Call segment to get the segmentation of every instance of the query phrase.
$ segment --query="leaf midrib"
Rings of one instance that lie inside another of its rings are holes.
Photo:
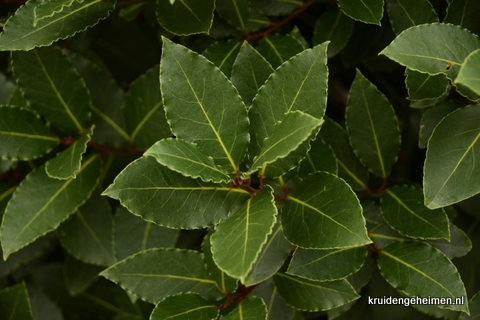
[[[84,129],[73,114],[70,109],[70,108],[63,98],[63,97],[58,90],[48,71],[46,69],[44,64],[37,51],[35,50],[33,51],[37,59],[42,70],[50,85],[60,103],[64,108],[67,114],[71,119],[81,134],[82,133],[84,132]]]
[[[59,138],[50,136],[45,136],[29,134],[17,132],[14,132],[0,131],[0,135],[7,135],[16,136],[34,139],[45,140],[59,142],[60,140]]]
[[[235,162],[234,162],[230,153],[227,149],[223,141],[223,140],[214,126],[208,114],[204,108],[203,104],[200,100],[188,77],[179,60],[176,59],[176,57],[173,57],[180,69],[190,89],[194,95],[200,108],[209,124],[209,125],[211,129],[214,133],[220,145],[231,165],[235,173],[237,169]]]

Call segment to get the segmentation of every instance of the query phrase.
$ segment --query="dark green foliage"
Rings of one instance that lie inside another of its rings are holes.
[[[477,0],[288,0],[22,0],[2,2],[0,40],[0,287],[0,319],[43,320],[143,320],[178,319],[221,320],[386,319],[472,319],[479,316],[480,228],[478,209],[480,188],[480,44],[478,20],[480,6]],[[371,298],[403,298],[399,304],[371,304]],[[417,298],[446,298],[428,305],[416,304]]]

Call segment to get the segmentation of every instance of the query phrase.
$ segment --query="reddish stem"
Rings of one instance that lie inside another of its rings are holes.
[[[97,149],[100,149],[100,155],[103,156],[107,156],[113,154],[122,154],[129,155],[137,157],[141,157],[144,153],[136,149],[132,146],[131,148],[127,149],[117,148],[97,143],[98,142],[92,141],[87,142],[87,146]]]
[[[364,246],[373,252],[378,253],[382,252],[381,251],[381,249],[371,244],[367,244],[367,245]]]
[[[282,20],[276,23],[271,27],[263,31],[253,34],[247,36],[244,41],[248,41],[266,36],[274,32],[294,18],[313,4],[313,1],[306,1],[305,3],[291,14]]]
[[[245,285],[240,285],[238,288],[236,292],[233,296],[226,294],[227,300],[226,302],[216,307],[220,310],[223,310],[227,308],[231,305],[236,302],[240,302],[246,298],[251,292],[254,288],[255,289],[258,285],[259,284],[247,287],[243,286]]]

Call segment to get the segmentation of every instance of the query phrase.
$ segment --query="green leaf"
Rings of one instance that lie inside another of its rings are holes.
[[[262,56],[246,41],[242,45],[234,63],[231,76],[231,80],[239,92],[242,97],[244,102],[247,106],[251,105],[253,99],[262,85],[272,72],[274,71],[269,62]]]
[[[9,100],[10,102],[12,96],[17,89],[17,87],[9,80],[7,78],[3,73],[0,73],[0,105],[2,105],[9,104]]]
[[[337,8],[335,9],[324,12],[317,21],[314,31],[314,34],[312,40],[315,45],[327,41],[331,41],[328,47],[328,57],[331,58],[336,55],[345,47],[353,32],[354,26],[354,21],[343,14],[344,13]]]
[[[15,75],[26,97],[31,104],[32,108],[37,111],[55,126],[67,132],[72,132],[83,133],[90,120],[90,96],[85,84],[76,71],[69,59],[62,52],[58,47],[53,46],[51,47],[41,48],[26,52],[14,52],[12,55]]]
[[[293,245],[285,239],[281,225],[278,221],[274,226],[271,234],[268,236],[267,241],[261,250],[245,279],[245,286],[251,286],[257,284],[270,278],[279,270],[290,253]]]
[[[246,28],[250,13],[250,0],[216,0],[216,10],[222,18],[226,20],[230,24],[240,30],[248,30]]]
[[[264,14],[254,7],[252,7],[250,11],[250,13],[247,25],[247,29],[248,33],[252,33],[266,27],[270,26],[271,23],[269,18]]]
[[[127,131],[130,136],[133,143],[137,148],[144,150],[148,149],[152,144],[161,139],[169,137],[172,135],[168,124],[165,117],[160,89],[159,70],[160,70],[158,65],[145,73],[132,83],[128,92],[126,92],[124,109]]]
[[[429,141],[424,168],[424,187],[425,205],[431,209],[442,207],[455,203],[470,197],[480,192],[480,186],[475,178],[480,172],[480,168],[475,160],[480,156],[479,151],[480,126],[477,119],[480,117],[480,110],[477,105],[463,108],[453,112],[444,118],[436,127]]]
[[[338,0],[338,4],[343,13],[353,19],[366,23],[380,25],[380,21],[383,16],[383,0]]]
[[[257,320],[267,320],[267,316],[268,312],[265,303],[262,298],[256,297],[251,297],[244,300],[240,301],[234,310],[227,314],[220,317],[220,320],[242,320],[246,319]]]
[[[153,303],[157,303],[167,296],[190,291],[198,293],[206,298],[213,298],[218,297],[220,293],[217,288],[215,281],[209,277],[204,267],[204,262],[200,253],[193,251],[174,249],[163,249],[151,249],[143,251],[124,260],[103,271],[101,275],[121,286],[123,288],[135,294],[144,300]]]
[[[41,237],[32,243],[21,249],[18,252],[11,254],[7,260],[0,259],[0,277],[4,277],[7,276],[20,267],[28,264],[44,256],[49,252],[52,247],[53,243],[52,234],[51,234]],[[2,249],[0,252],[3,255]]]
[[[325,171],[333,174],[338,176],[338,167],[336,158],[332,148],[327,144],[323,140],[319,135],[315,140],[311,142],[311,148],[307,154],[305,159],[302,161],[298,167],[298,171],[297,176],[303,179],[311,173],[319,171]]]
[[[21,89],[17,86],[14,91],[10,98],[10,99],[7,104],[9,105],[18,107],[28,109],[31,107],[29,102],[25,97]]]
[[[0,153],[0,159],[27,160],[37,158],[51,151],[60,141],[58,137],[54,135],[47,125],[41,120],[39,116],[29,110],[15,107],[2,106],[0,109],[0,143],[2,147]]]
[[[209,273],[216,282],[217,286],[221,292],[225,295],[226,294],[235,292],[238,286],[238,280],[229,276],[220,269],[214,261],[211,249],[211,237],[210,233],[214,230],[210,228],[210,232],[204,238],[202,245],[203,256],[205,263],[205,267]]]
[[[286,303],[284,299],[280,296],[272,278],[270,278],[265,281],[259,284],[259,286],[255,288],[254,295],[262,298],[265,303],[267,307],[268,313],[268,320],[294,320],[295,309],[294,309]]]
[[[370,171],[379,176],[384,178],[388,176],[397,159],[397,155],[399,151],[401,138],[398,123],[394,109],[386,97],[367,79],[366,79],[357,68],[356,77],[351,87],[347,103],[346,116],[346,125],[349,137],[355,153],[357,154],[360,160]]]
[[[241,43],[234,40],[230,40],[226,42],[217,42],[212,45],[204,51],[202,55],[210,61],[213,62],[229,79],[231,74],[233,65],[237,55],[240,50]]]
[[[75,259],[68,255],[64,266],[65,279],[66,285],[70,294],[73,296],[79,295],[89,288],[97,279],[99,273],[105,268],[102,267],[84,263]]]
[[[38,21],[52,16],[56,13],[60,12],[65,8],[69,7],[73,4],[74,0],[41,0],[39,4],[34,8],[34,17],[33,26],[36,27]],[[78,2],[84,2],[82,0]]]
[[[2,319],[17,320],[33,320],[32,309],[31,311],[30,300],[28,294],[27,289],[23,281],[22,283],[12,286],[6,288],[0,291],[0,316]]]
[[[250,193],[242,189],[233,189],[229,186],[203,182],[186,177],[161,165],[152,157],[143,157],[129,164],[116,178],[113,184],[106,189],[103,194],[119,200],[130,211],[148,221],[163,226],[174,228],[202,228],[226,218],[230,212],[250,197]]]
[[[425,242],[441,251],[450,259],[463,256],[467,254],[472,248],[472,242],[464,231],[456,226],[450,222],[450,241],[445,239],[431,240],[425,241]]]
[[[157,7],[156,12],[159,23],[168,31],[177,35],[188,35],[200,33],[208,33],[211,27],[213,19],[213,13],[216,1],[212,0],[199,1],[195,0],[179,0],[172,4],[169,0],[157,0]]]
[[[473,90],[476,94],[480,94],[480,78],[478,75],[480,71],[480,66],[479,68],[480,60],[480,49],[474,51],[469,55],[467,56],[461,69],[454,83],[459,83],[464,85]]]
[[[277,123],[272,133],[264,142],[260,153],[253,159],[253,163],[247,173],[252,173],[262,168],[260,175],[265,176],[265,172],[267,165],[274,162],[278,159],[283,158],[295,151],[298,147],[312,136],[316,136],[323,120],[314,117],[300,111],[294,111],[285,114],[282,122]]]
[[[478,291],[469,301],[470,316],[464,313],[462,313],[462,315],[457,319],[462,320],[472,320],[476,318],[480,317],[480,294]]]
[[[419,136],[419,140],[418,144],[420,148],[426,148],[429,140],[431,136],[434,129],[441,120],[446,116],[460,107],[452,100],[448,100],[440,103],[426,110],[421,119],[420,126]]]
[[[55,14],[50,17],[42,19],[34,26],[35,13],[35,9],[41,4],[40,1],[29,1],[19,8],[7,21],[0,36],[0,51],[17,50],[30,50],[38,46],[48,46],[59,39],[64,39],[95,25],[101,20],[106,18],[115,7],[116,1],[114,0],[107,1],[99,0],[86,0],[82,1],[74,1],[71,6],[65,8],[60,12]]]
[[[410,100],[419,100],[439,98],[445,94],[449,88],[449,84],[448,80],[444,74],[432,75],[415,71],[407,68],[405,71],[406,79],[405,81],[408,92],[409,97],[407,98]]]
[[[352,287],[346,280],[342,280],[323,282],[314,281],[300,278],[286,274],[278,273],[273,278],[277,287],[279,294],[291,305],[298,309],[305,311],[315,311],[331,309],[345,304],[358,298],[359,296]]]
[[[447,13],[443,23],[450,23],[455,24],[468,29],[478,35],[480,32],[480,27],[478,23],[478,18],[477,14],[480,9],[480,2],[473,0],[450,0],[448,6]]]
[[[115,219],[115,251],[117,260],[121,260],[133,254],[151,248],[158,247],[174,247],[179,234],[179,230],[170,229],[158,226],[150,222],[148,222],[132,214],[122,206],[118,206],[116,210]]]
[[[101,159],[93,155],[84,161],[75,179],[61,180],[49,178],[43,166],[29,173],[16,190],[6,209],[1,228],[1,234],[4,260],[12,253],[17,251],[41,236],[54,229],[88,199],[97,183],[101,168]],[[29,201],[25,201],[28,197]]]
[[[107,197],[101,197],[99,193],[95,192],[91,198],[82,206],[76,210],[74,214],[58,228],[58,233],[61,244],[65,247],[68,252],[77,259],[87,263],[103,266],[109,266],[115,263],[115,257],[113,241],[113,219]]]
[[[197,319],[200,320],[211,320],[217,318],[220,310],[216,306],[195,293],[183,293],[181,294],[173,295],[165,298],[157,304],[149,319],[154,320],[174,319],[183,320]]]
[[[68,56],[74,65],[77,71],[84,80],[92,98],[92,121],[95,125],[95,131],[92,139],[97,143],[110,145],[116,147],[121,147],[131,140],[130,136],[125,132],[125,120],[123,111],[121,107],[124,103],[124,92],[110,73],[101,65],[93,60],[96,56],[91,57],[67,51]]]
[[[265,139],[272,136],[277,122],[283,121],[285,114],[294,111],[300,111],[319,119],[323,117],[326,106],[328,69],[326,65],[327,61],[326,53],[327,43],[324,43],[313,48],[305,50],[300,54],[292,58],[276,70],[265,82],[254,99],[251,107],[249,111],[251,142],[249,148],[249,152],[251,156],[260,155]]]
[[[408,296],[447,298],[451,298],[454,303],[456,298],[466,297],[465,289],[457,270],[453,263],[444,255],[440,251],[425,244],[417,242],[396,242],[381,249],[378,266],[384,278],[394,287]],[[443,304],[437,306],[446,309],[468,312],[468,305]]]
[[[361,247],[347,248],[328,250],[316,250],[297,248],[289,265],[287,273],[311,280],[326,281],[341,280],[358,271],[362,266],[368,253],[366,247],[362,246]]]
[[[86,134],[81,137],[65,150],[61,152],[57,153],[57,155],[46,163],[45,170],[47,174],[50,178],[65,180],[72,178],[75,179],[78,171],[80,170],[82,158],[87,148],[87,143],[91,140],[91,136],[93,132],[93,127],[85,133]]]
[[[291,35],[281,35],[275,34],[263,37],[259,42],[257,49],[260,54],[264,56],[267,61],[275,68],[281,65],[292,57],[299,53],[303,51],[304,49],[301,43]]]
[[[151,156],[155,158],[157,162],[167,167],[172,170],[180,173],[186,176],[194,178],[200,178],[204,181],[225,182],[233,180],[216,166],[212,158],[203,154],[195,144],[186,142],[180,139],[166,139],[157,142],[143,154],[146,156]]]
[[[460,27],[448,24],[443,24],[433,23],[412,27],[404,31],[384,49],[380,53],[397,62],[413,70],[434,75],[442,73],[446,73],[450,79],[454,80],[464,60],[470,53],[480,47],[480,41],[477,36]]]
[[[295,1],[273,0],[252,0],[252,6],[256,7],[262,12],[267,15],[272,16],[285,15],[290,13],[304,3],[300,1]]]
[[[239,278],[243,284],[247,275],[251,269],[253,264],[257,259],[264,244],[266,243],[268,235],[271,234],[277,212],[274,202],[273,191],[267,184],[259,193],[252,197],[244,204],[233,212],[229,217],[216,225],[215,230],[211,237],[211,241],[213,258],[219,268],[234,278]]]
[[[241,161],[244,157],[249,139],[247,110],[237,91],[220,70],[203,57],[164,38],[164,43],[161,63],[160,78],[161,86],[167,119],[175,136],[188,142],[194,142],[204,154],[212,156],[216,164],[219,164],[226,173],[236,172]],[[182,93],[181,97],[177,95],[180,91]]]
[[[320,132],[321,136],[327,144],[331,146],[335,154],[338,165],[338,175],[346,181],[353,189],[358,191],[367,189],[368,177],[368,172],[358,159],[351,146],[347,133],[340,125],[328,118],[326,118],[324,123]]]
[[[287,239],[298,246],[306,248],[328,249],[350,247],[372,243],[367,235],[361,206],[356,196],[348,185],[341,179],[329,173],[323,172],[317,172],[307,177],[287,198],[282,213],[282,223],[284,232]]]
[[[385,219],[390,226],[401,234],[410,237],[424,239],[432,239],[443,238],[450,241],[449,221],[446,214],[443,209],[431,210],[426,207],[423,203],[423,194],[422,189],[412,186],[395,186],[385,190],[385,192],[381,199],[382,201],[382,212]]]
[[[428,0],[387,0],[386,3],[391,24],[393,29],[397,35],[406,29],[413,26],[428,23],[439,22],[438,17],[434,9]]]

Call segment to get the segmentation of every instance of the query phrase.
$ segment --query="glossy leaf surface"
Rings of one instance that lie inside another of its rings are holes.
[[[83,133],[88,125],[90,118],[90,96],[83,81],[75,70],[72,64],[69,60],[61,51],[58,47],[48,47],[46,48],[40,48],[26,52],[16,52],[12,55],[14,67],[15,75],[32,107],[54,125],[63,130],[69,132]]]
[[[440,103],[439,103],[430,108],[428,108],[422,116],[420,124],[419,139],[418,144],[420,148],[426,148],[429,140],[435,128],[440,121],[446,116],[460,107],[453,101],[445,101]]]
[[[466,58],[458,76],[455,81],[457,83],[463,84],[476,93],[480,95],[480,78],[478,75],[480,71],[480,66],[479,68],[480,60],[480,49],[474,51],[469,55]]]
[[[431,99],[438,98],[445,94],[448,88],[449,84],[448,80],[444,74],[430,75],[431,74],[422,73],[409,69],[405,70],[406,79],[405,81],[409,96],[408,99],[411,100],[418,100]]]
[[[480,192],[480,187],[475,178],[479,173],[480,168],[475,160],[480,156],[478,153],[478,147],[480,135],[480,111],[478,106],[469,106],[451,113],[438,124],[429,141],[424,169],[424,187],[425,205],[431,209],[442,207],[454,203],[472,196]],[[457,125],[462,122],[461,126]]]
[[[363,247],[327,250],[316,250],[297,248],[289,265],[287,273],[303,278],[312,280],[325,281],[340,280],[345,278],[351,274],[358,271],[362,266],[365,260],[367,253],[367,248]]]
[[[398,34],[412,26],[428,23],[438,22],[438,17],[434,9],[428,0],[387,0],[386,3],[392,27],[396,34]]]
[[[480,27],[478,24],[476,13],[480,10],[480,2],[473,0],[451,0],[448,5],[447,12],[444,22],[459,25],[470,30],[478,35],[480,31]]]
[[[233,66],[231,77],[231,80],[239,92],[246,105],[250,106],[259,89],[274,70],[266,59],[247,42],[245,41],[242,45]]]
[[[340,10],[337,9],[324,12],[317,21],[315,28],[313,39],[314,44],[319,44],[327,41],[331,41],[328,47],[328,57],[331,58],[337,54],[345,47],[353,32],[354,25],[354,21],[348,17]]]
[[[33,317],[28,294],[27,289],[24,282],[4,289],[0,291],[0,316],[2,319],[17,320],[33,320]]]
[[[338,3],[340,8],[345,14],[353,19],[366,23],[380,25],[380,21],[383,15],[383,4],[384,4],[382,0],[339,0]]]
[[[34,20],[33,24],[35,27],[39,20],[49,17],[56,13],[61,12],[65,8],[73,4],[74,0],[59,0],[55,1],[49,0],[41,0],[39,4],[34,8]],[[82,2],[82,0],[78,2]]]
[[[1,228],[3,254],[5,258],[48,232],[53,230],[82,204],[87,200],[97,183],[101,167],[101,159],[93,155],[84,161],[75,179],[61,180],[49,178],[43,166],[31,172],[16,190],[6,209]],[[25,195],[31,201],[24,201]]]
[[[87,147],[87,143],[91,140],[92,130],[88,130],[86,134],[81,137],[65,150],[61,152],[57,153],[56,157],[51,159],[46,163],[45,170],[48,176],[52,178],[58,179],[65,180],[72,178],[76,178],[76,174],[80,169],[83,155],[86,151]]]
[[[466,30],[454,25],[433,23],[413,27],[408,29],[403,32],[388,46],[380,52],[395,61],[411,69],[421,72],[433,75],[441,73],[446,73],[449,78],[454,79],[465,59],[470,53],[480,47],[480,42],[479,37]]]
[[[232,40],[225,42],[217,42],[212,45],[203,52],[202,55],[212,62],[224,73],[227,78],[230,78],[234,62],[239,51],[240,51],[241,43],[237,41]]]
[[[350,247],[371,243],[366,232],[365,221],[362,215],[362,209],[356,196],[348,185],[341,179],[331,174],[324,172],[318,172],[308,176],[288,197],[281,214],[283,228],[286,238],[293,243],[301,247],[323,249]]]
[[[282,273],[277,273],[273,278],[277,287],[279,294],[291,305],[300,310],[311,311],[328,310],[345,304],[358,298],[358,295],[349,283],[345,280],[322,282],[299,278],[294,276]]]
[[[211,237],[213,259],[220,268],[232,277],[237,278],[244,282],[247,275],[258,256],[263,245],[265,244],[275,222],[277,210],[274,204],[273,190],[269,186],[265,186],[261,191],[236,210],[225,220],[216,225],[215,230]]]
[[[357,68],[356,77],[351,87],[347,103],[346,118],[346,124],[350,140],[354,150],[363,164],[371,171],[375,174],[381,177],[387,177],[389,174],[393,165],[396,161],[398,152],[400,148],[400,132],[394,109],[386,97],[367,79],[366,79]]]
[[[279,67],[281,65],[292,57],[304,50],[303,46],[297,39],[290,35],[269,35],[262,38],[259,42],[257,49],[260,54],[264,56],[267,61],[275,68]]]
[[[384,278],[394,287],[409,296],[429,297],[439,297],[452,298],[454,302],[456,297],[466,296],[465,288],[459,276],[457,269],[449,259],[439,251],[425,244],[414,242],[397,242],[382,248],[378,262],[379,268]],[[448,309],[468,312],[468,305],[439,305],[439,307]]]
[[[223,294],[227,293],[231,293],[235,291],[238,286],[238,279],[233,278],[220,269],[214,260],[211,248],[211,235],[209,234],[204,237],[202,244],[203,257],[205,262],[205,267],[209,273],[216,282],[218,288]],[[209,230],[213,232],[213,229]]]
[[[423,203],[423,193],[421,189],[413,186],[395,186],[387,189],[382,197],[382,212],[385,219],[393,229],[406,236],[415,238],[426,239],[443,238],[450,241],[450,235],[448,218],[442,209],[432,210],[428,209]]]
[[[456,257],[460,257],[466,255],[472,248],[472,242],[464,231],[456,226],[450,222],[450,241],[445,239],[431,240],[425,241],[430,245],[438,249],[444,253],[450,260]]]
[[[124,110],[126,122],[126,128],[131,140],[136,147],[143,150],[147,149],[158,140],[172,136],[165,116],[160,89],[159,72],[159,66],[150,69],[132,83],[125,96]]]
[[[139,217],[132,214],[125,208],[121,206],[118,206],[115,215],[115,236],[115,251],[117,260],[122,260],[131,255],[144,250],[157,247],[174,247],[180,231],[158,226],[150,222],[145,221]]]
[[[159,23],[168,31],[174,34],[181,35],[187,35],[199,33],[206,33],[210,30],[213,19],[213,12],[215,4],[214,0],[208,0],[200,2],[195,0],[188,0],[176,1],[172,5],[169,0],[158,0],[156,13]]]
[[[219,293],[215,283],[206,272],[201,254],[197,252],[177,249],[149,249],[132,256],[116,264],[102,272],[101,275],[118,284],[125,289],[137,295],[143,299],[150,302],[155,303],[170,295],[190,291],[198,293],[206,298],[218,297]],[[170,263],[163,263],[168,260]]]
[[[113,241],[113,232],[114,224],[107,198],[103,197],[96,191],[90,199],[83,205],[75,211],[73,215],[58,228],[58,233],[61,244],[77,259],[87,263],[103,266],[109,266],[116,262]]]
[[[367,187],[368,179],[368,172],[358,159],[351,146],[347,132],[338,124],[330,119],[327,118],[322,126],[320,133],[321,136],[327,144],[331,146],[335,154],[338,165],[338,175],[342,178],[355,190],[363,190]]]
[[[150,317],[150,320],[162,320],[166,319],[187,320],[193,319],[206,320],[216,319],[218,317],[219,311],[216,306],[195,293],[183,293],[176,295],[168,296],[157,304]]]
[[[152,157],[143,157],[131,163],[118,175],[114,182],[103,194],[119,200],[130,211],[148,221],[153,222],[159,225],[174,228],[201,228],[217,222],[221,219],[225,219],[230,212],[250,197],[250,193],[242,189],[235,189],[222,185],[204,182],[186,177],[161,165]]]
[[[257,169],[262,168],[260,175],[265,176],[265,167],[269,164],[280,158],[284,158],[294,151],[303,143],[313,135],[317,133],[319,128],[323,122],[322,120],[311,116],[305,113],[298,111],[286,113],[282,122],[277,123],[272,133],[264,142],[261,151],[254,159],[250,169],[249,173],[255,172]]]
[[[293,245],[287,240],[285,239],[281,225],[278,221],[274,226],[271,234],[268,236],[267,241],[261,250],[250,271],[244,281],[246,286],[257,284],[268,279],[279,270],[290,253]]]
[[[246,108],[237,91],[219,69],[214,66],[202,56],[191,51],[164,38],[164,43],[161,64],[160,78],[167,119],[174,134],[179,138],[189,142],[195,142],[201,151],[210,157],[228,173],[235,172],[244,156],[249,138],[248,131],[248,121]],[[182,92],[182,97],[178,96],[178,92]],[[207,81],[210,85],[206,86]]]
[[[179,139],[165,139],[155,143],[152,147],[147,150],[144,155],[153,157],[161,164],[172,170],[193,178],[201,178],[203,181],[224,182],[231,180],[231,178],[217,167],[212,159],[208,157],[200,151],[196,145],[192,143],[188,143]]]
[[[39,157],[47,153],[55,147],[60,141],[43,121],[34,112],[24,109],[4,106],[0,108],[0,142],[2,146],[0,153],[0,158],[4,159],[21,160],[27,160]]]
[[[220,317],[221,320],[242,320],[246,319],[257,320],[267,320],[267,308],[262,298],[256,297],[252,297],[241,301],[233,311],[227,314]]]
[[[250,0],[216,0],[216,11],[228,22],[235,27],[240,30],[246,30],[248,20],[250,13]]]
[[[338,166],[336,158],[332,148],[321,139],[321,137],[317,136],[317,139],[311,142],[311,148],[307,154],[305,159],[301,162],[298,168],[298,173],[297,173],[300,178],[305,178],[308,174],[313,173],[319,171],[325,171],[333,174],[338,176]]]
[[[326,106],[327,84],[328,70],[326,64],[326,52],[327,44],[322,44],[311,49],[307,49],[284,64],[279,68],[269,77],[256,96],[249,111],[251,140],[249,151],[252,155],[259,155],[262,149],[265,139],[272,136],[277,122],[283,120],[285,114],[297,110],[308,114],[319,119],[323,117]]]
[[[125,147],[126,144],[131,141],[131,137],[126,133],[125,126],[124,110],[120,107],[124,104],[124,92],[118,83],[104,66],[96,60],[96,56],[91,57],[85,54],[84,55],[67,51],[66,53],[74,65],[79,75],[83,78],[91,96],[92,102],[91,110],[92,116],[92,121],[95,125],[95,129],[92,138],[96,142],[116,147]]]
[[[41,1],[29,1],[18,10],[15,13],[7,22],[0,37],[0,50],[30,50],[38,46],[47,46],[60,39],[65,39],[98,23],[101,19],[105,19],[114,8],[116,1],[114,0],[107,1],[97,0],[86,0],[82,1],[74,1],[71,5],[60,12],[49,17],[42,19],[34,26],[35,10]]]

